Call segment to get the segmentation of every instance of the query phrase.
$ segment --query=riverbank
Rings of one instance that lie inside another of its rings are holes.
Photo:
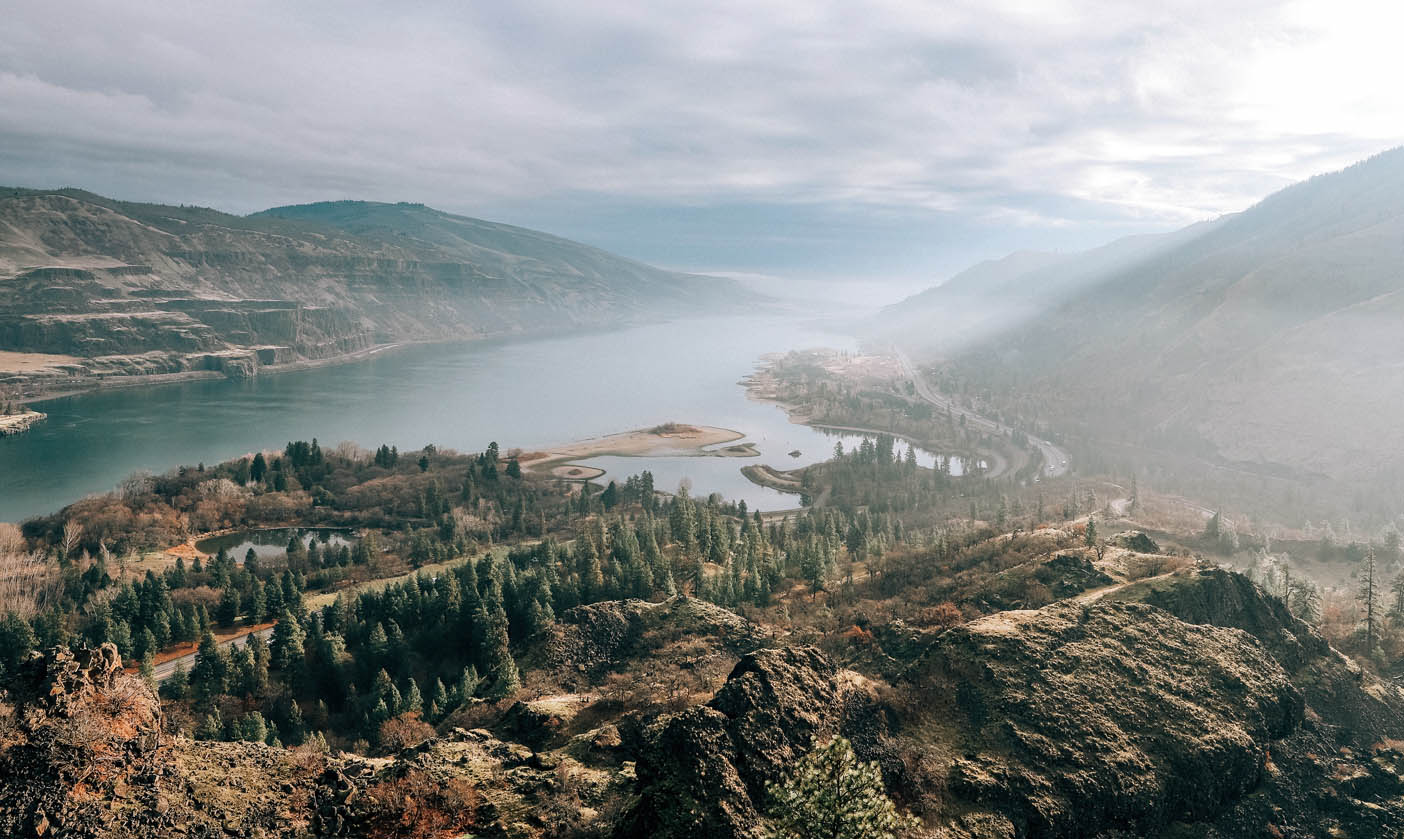
[[[779,470],[767,465],[747,465],[741,470],[744,475],[755,484],[784,492],[801,493],[803,486],[798,474],[803,470],[797,470],[789,472]]]
[[[530,471],[572,481],[588,481],[606,474],[603,469],[573,462],[601,456],[646,457],[754,457],[760,453],[749,443],[712,449],[746,437],[743,432],[730,429],[674,423],[667,423],[649,429],[641,429],[579,441],[543,450],[524,452],[516,455],[519,465]]]
[[[50,376],[27,380],[25,384],[31,389],[13,396],[15,402],[25,404],[74,396],[106,390],[224,379],[231,378],[228,373],[210,369],[185,369],[171,372],[126,374],[82,372],[84,359],[74,359],[61,369],[47,366],[26,365],[21,357],[32,354],[8,353],[8,363],[17,369],[11,370],[0,365],[0,374],[22,371],[31,376],[37,373],[51,373]],[[439,341],[402,341],[380,344],[347,353],[321,358],[300,359],[257,366],[254,375],[261,376],[327,367],[358,362],[383,353],[418,345],[463,343],[460,339]],[[50,377],[55,383],[54,390],[44,387]]]
[[[477,344],[520,339],[529,340],[574,335],[602,334],[643,325],[627,318],[615,323],[580,326],[571,329],[509,331],[450,336],[406,337],[320,358],[298,358],[281,362],[257,363],[260,350],[279,350],[287,347],[241,347],[193,353],[182,356],[158,353],[142,355],[88,358],[40,353],[0,351],[0,398],[24,404],[114,389],[261,376],[350,364],[382,354],[413,347]],[[201,366],[233,354],[250,363],[233,365],[228,371]],[[179,367],[159,372],[120,372],[130,367]]]
[[[47,418],[47,414],[40,412],[26,409],[19,413],[11,414],[0,414],[0,437],[16,435],[26,432],[35,424]]]

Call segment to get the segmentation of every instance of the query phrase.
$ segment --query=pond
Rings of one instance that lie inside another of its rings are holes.
[[[216,555],[222,547],[238,562],[242,563],[251,548],[260,560],[280,558],[284,557],[291,539],[298,536],[305,547],[315,541],[321,547],[331,546],[335,547],[350,546],[354,541],[350,530],[276,528],[228,533],[196,541],[195,548],[205,554]]]

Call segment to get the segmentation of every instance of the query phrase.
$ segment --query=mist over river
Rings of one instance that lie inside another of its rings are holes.
[[[752,371],[762,354],[818,346],[854,348],[853,339],[825,330],[819,321],[770,316],[693,319],[626,329],[550,338],[418,346],[384,353],[363,361],[242,380],[216,380],[110,390],[36,403],[50,417],[26,434],[0,440],[0,522],[54,511],[88,493],[108,491],[134,471],[162,472],[182,464],[213,463],[260,449],[281,448],[287,440],[317,438],[325,447],[347,439],[371,448],[387,442],[407,452],[429,444],[475,452],[495,440],[504,448],[532,449],[671,421],[725,427],[744,432],[761,452],[760,458],[600,458],[589,462],[607,469],[609,480],[651,468],[660,489],[673,490],[684,476],[692,481],[694,495],[718,492],[762,510],[797,507],[797,497],[754,485],[739,472],[746,464],[768,464],[784,470],[827,458],[836,440],[815,429],[790,423],[781,407],[749,400],[738,381]]]

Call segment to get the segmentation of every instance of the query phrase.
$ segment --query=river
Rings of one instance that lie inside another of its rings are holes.
[[[53,511],[89,493],[108,491],[135,471],[162,472],[180,464],[213,463],[263,448],[281,447],[287,440],[317,438],[325,446],[347,439],[371,448],[387,442],[406,452],[430,444],[467,451],[481,450],[490,442],[529,449],[674,421],[737,429],[758,446],[760,458],[597,458],[590,461],[617,479],[650,468],[660,489],[672,490],[686,477],[695,495],[717,492],[761,510],[794,507],[796,497],[751,484],[739,468],[756,462],[787,469],[824,459],[834,448],[834,437],[789,422],[782,408],[748,399],[739,380],[751,372],[763,353],[821,346],[853,349],[853,339],[825,329],[820,321],[778,316],[692,319],[611,331],[542,338],[409,347],[352,363],[239,380],[214,380],[118,389],[48,400],[34,406],[50,416],[27,434],[0,439],[0,521],[13,521]]]

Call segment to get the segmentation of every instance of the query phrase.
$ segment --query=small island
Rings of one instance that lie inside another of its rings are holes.
[[[34,424],[45,419],[47,415],[41,412],[31,410],[22,406],[6,405],[0,413],[0,437],[20,434],[30,429]]]
[[[603,455],[638,457],[657,456],[681,457],[686,456],[755,457],[759,453],[750,442],[718,448],[708,448],[742,439],[745,433],[729,429],[669,422],[651,428],[625,432],[577,442],[543,451],[524,452],[516,456],[523,467],[539,473],[547,472],[562,479],[589,480],[603,475],[605,470],[573,462]]]

